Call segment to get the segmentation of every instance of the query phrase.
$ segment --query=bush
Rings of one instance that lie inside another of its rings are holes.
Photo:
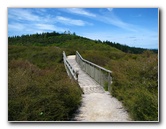
[[[135,92],[131,93],[135,95],[131,96],[130,95],[131,99],[126,101],[126,104],[131,106],[127,106],[129,111],[130,111],[131,115],[131,118],[132,116],[133,120],[142,121],[157,121],[158,119],[158,97],[155,95],[151,94],[148,90],[144,88],[140,89],[141,88],[137,88],[132,90],[135,90],[133,91]]]
[[[33,47],[28,49],[28,51],[24,51],[23,54],[16,58],[16,57],[10,54],[8,76],[8,120],[11,121],[58,121],[71,120],[74,113],[80,104],[81,102],[81,92],[79,88],[78,84],[73,81],[71,81],[68,77],[63,64],[59,61],[62,57],[55,53],[54,51],[50,52],[50,49],[44,48]],[[52,53],[44,55],[45,61],[47,58],[47,63],[41,59],[42,57],[40,53],[44,53],[43,52],[47,53]],[[15,49],[19,48],[19,46],[10,48],[9,53]],[[55,56],[55,60],[51,58],[53,54]],[[39,55],[32,58],[30,57],[33,55]],[[25,55],[30,52],[34,54]],[[44,67],[40,66],[44,63]],[[34,51],[35,48],[38,52]],[[49,65],[52,64],[52,66]]]
[[[157,121],[158,119],[158,61],[157,54],[148,51],[143,53],[144,54],[129,54],[119,53],[116,56],[116,52],[102,51],[93,50],[89,50],[82,54],[84,58],[89,60],[101,66],[103,66],[112,71],[113,84],[111,86],[111,94],[123,103],[131,118],[136,121]],[[108,90],[107,89],[105,85],[105,90]]]

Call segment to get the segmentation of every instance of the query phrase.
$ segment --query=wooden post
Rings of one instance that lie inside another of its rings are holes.
[[[108,91],[111,92],[111,86],[110,88],[111,84],[111,80],[110,73],[108,73]]]
[[[79,72],[80,71],[76,70],[76,76],[78,82],[78,78]]]
[[[95,80],[95,67],[92,68],[94,68],[93,73],[94,75],[93,76]]]
[[[99,84],[103,86],[102,83],[102,72],[100,68],[99,70]]]

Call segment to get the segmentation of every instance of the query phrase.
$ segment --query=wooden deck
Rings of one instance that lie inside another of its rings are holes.
[[[99,122],[122,122],[131,121],[126,110],[123,107],[122,103],[115,98],[111,96],[110,92],[111,78],[111,71],[105,69],[97,65],[82,58],[77,51],[76,55],[70,55],[66,57],[65,52],[63,52],[64,62],[65,67],[70,78],[78,81],[78,83],[84,94],[82,94],[82,103],[76,114],[75,113],[74,121],[94,122],[98,121]],[[105,91],[103,87],[104,87],[106,83],[104,82],[107,82],[108,91]]]
[[[94,122],[122,122],[131,121],[126,110],[123,107],[122,103],[116,99],[117,98],[111,96],[111,94],[107,91],[104,90],[102,86],[98,83],[86,73],[82,70],[78,64],[75,59],[76,56],[75,55],[71,55],[66,58],[68,63],[69,63],[72,68],[72,71],[77,71],[79,72],[78,77],[78,82],[84,93],[83,95],[82,93],[82,103],[76,114],[75,113],[74,121]]]
[[[73,55],[71,55],[67,57],[68,62],[69,62],[75,71],[78,71],[78,82],[84,93],[84,94],[93,93],[104,93],[104,90],[102,86],[101,86],[93,79],[87,74],[82,70],[81,69],[77,62],[76,63],[75,57],[77,56]]]

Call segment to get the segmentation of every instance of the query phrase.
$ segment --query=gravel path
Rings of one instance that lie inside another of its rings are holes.
[[[78,82],[80,86],[83,90],[84,94],[82,96],[82,104],[77,113],[75,116],[74,120],[78,121],[93,122],[123,122],[130,121],[130,119],[127,112],[124,109],[121,102],[120,102],[115,98],[110,95],[109,92],[104,91],[104,89],[95,81],[88,75],[83,71],[81,70],[79,66],[75,60],[75,55],[70,55],[72,56],[68,56],[67,59],[74,69],[79,71]]]

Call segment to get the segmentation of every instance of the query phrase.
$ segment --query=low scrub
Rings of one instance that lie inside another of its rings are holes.
[[[12,49],[19,49],[19,46],[10,46],[9,53],[9,57],[8,80],[8,120],[11,121],[62,121],[71,120],[73,116],[72,116],[77,109],[80,104],[81,98],[81,92],[79,88],[77,83],[69,79],[66,73],[63,63],[61,62],[62,58],[60,55],[61,51],[59,53],[53,48],[48,49],[47,47],[40,48],[36,47],[29,48],[24,47],[22,48],[26,50],[22,54],[17,57],[15,55],[18,51]],[[47,53],[44,56],[42,53]],[[52,66],[49,65],[52,64]]]
[[[82,54],[85,59],[87,59],[112,71],[113,84],[111,86],[111,94],[115,97],[122,102],[126,109],[129,113],[131,118],[136,121],[157,121],[158,119],[158,55],[150,51],[145,51],[144,53],[140,54],[130,54],[119,52],[117,57],[116,52],[108,51],[102,51],[104,52],[94,50],[92,51],[85,51],[87,52]],[[104,88],[107,90],[106,86]]]

